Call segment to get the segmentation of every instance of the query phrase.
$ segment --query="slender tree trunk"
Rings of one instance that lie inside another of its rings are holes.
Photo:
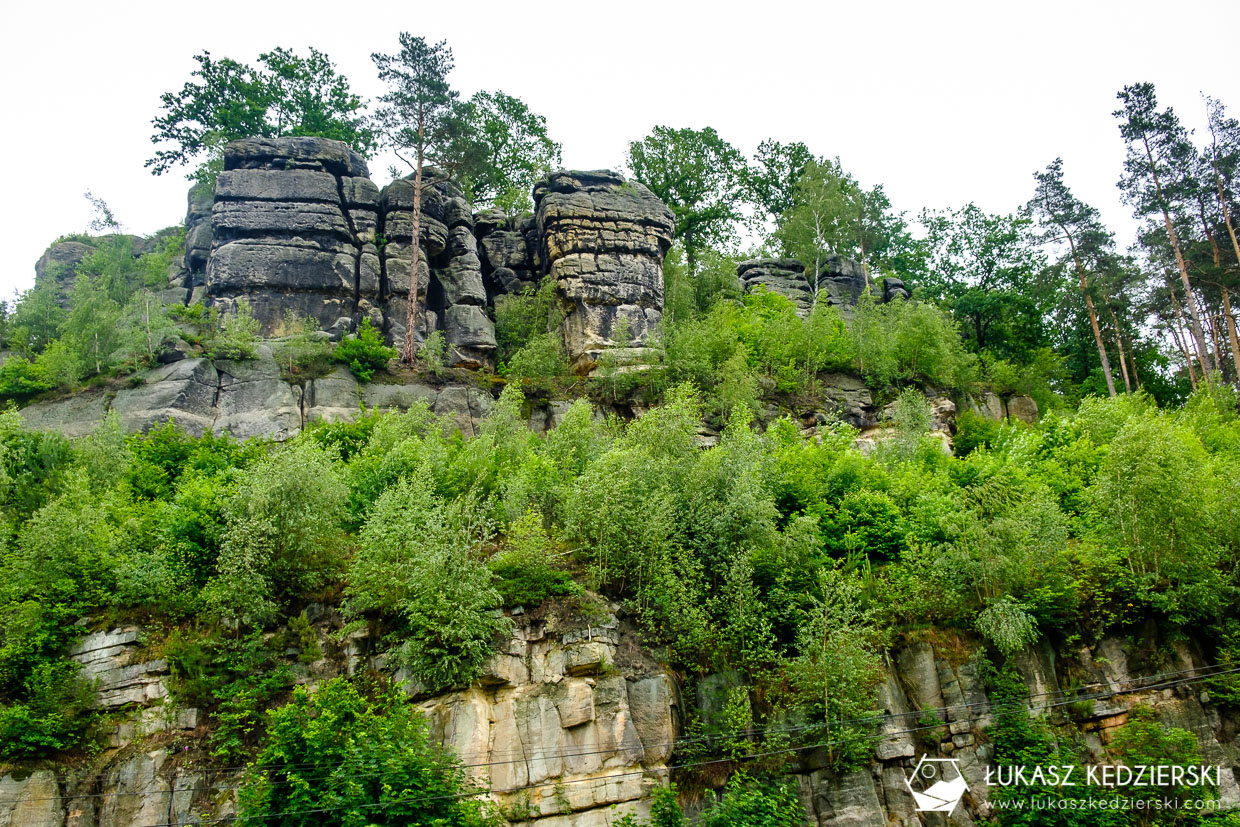
[[[1184,256],[1166,205],[1161,183],[1147,138],[1143,134],[1142,139],[1151,171],[1162,213],[1183,286],[1186,292],[1186,300],[1192,322],[1193,335],[1200,353],[1204,354],[1207,349],[1200,313],[1192,289]],[[1207,364],[1203,358],[1202,368],[1207,380],[1211,377]]]
[[[1079,281],[1080,288],[1084,297],[1091,326],[1108,390],[1110,397],[1117,396],[1111,367],[1102,336],[1094,304],[1089,292],[1085,270],[1080,260],[1074,239],[1065,225],[1059,224],[1060,228],[1068,239]]]
[[[1226,286],[1221,286],[1222,301],[1225,321],[1228,331],[1232,359],[1235,372],[1235,383],[1240,389],[1240,341],[1238,337],[1236,323],[1232,312],[1230,300],[1230,292]]]
[[[1128,354],[1134,386],[1136,390],[1140,391],[1141,386],[1137,369],[1137,365],[1135,357],[1135,352],[1132,345],[1131,337],[1129,337],[1126,343],[1126,347]]]
[[[1196,368],[1194,364],[1193,354],[1188,346],[1187,335],[1184,329],[1184,323],[1183,314],[1174,290],[1169,284],[1169,294],[1176,321],[1176,325],[1173,330],[1173,334],[1186,359],[1193,389],[1196,390],[1198,382]]]
[[[422,143],[423,133],[423,124],[419,121],[418,134],[417,161],[415,170],[412,225],[412,247],[410,281],[405,337],[401,357],[404,364],[413,365],[416,356],[415,336],[418,313],[418,296],[419,288],[421,209],[423,174],[424,150]]]
[[[1207,314],[1207,327],[1214,349],[1212,355],[1212,366],[1214,370],[1221,373],[1221,368],[1219,360],[1219,355],[1222,350],[1221,343],[1218,334],[1218,326],[1215,314]]]
[[[1122,377],[1123,377],[1126,393],[1131,394],[1133,390],[1125,357],[1124,349],[1120,327],[1117,315],[1112,307],[1108,306],[1108,311],[1113,323],[1117,348],[1120,364]]]

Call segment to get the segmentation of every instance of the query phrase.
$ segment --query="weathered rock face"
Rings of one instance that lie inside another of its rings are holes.
[[[545,259],[566,312],[564,335],[566,348],[576,371],[586,373],[593,369],[604,351],[613,351],[619,363],[641,361],[663,314],[662,262],[671,243],[674,220],[671,211],[646,188],[609,171],[555,173],[535,188],[535,200]]]
[[[91,434],[110,411],[116,413],[126,431],[142,432],[171,420],[193,435],[228,433],[239,439],[258,437],[281,440],[297,435],[311,420],[353,420],[363,403],[369,408],[401,411],[421,401],[468,437],[475,435],[480,422],[493,405],[493,397],[480,390],[459,385],[437,387],[421,384],[360,384],[345,367],[303,385],[286,381],[272,357],[268,353],[253,361],[214,361],[201,358],[186,359],[145,372],[139,382],[108,395],[102,391],[85,391],[60,399],[32,404],[21,410],[28,427],[39,430],[55,430],[73,438]]]
[[[370,182],[364,161],[341,143],[317,138],[250,139],[230,143],[225,147],[224,167],[216,183],[210,224],[211,252],[206,264],[206,296],[226,314],[235,312],[240,299],[248,301],[265,334],[278,333],[287,310],[313,319],[323,328],[340,334],[354,326],[362,301],[379,293],[380,265],[373,232],[378,222],[378,189]],[[195,234],[206,232],[200,224],[194,227]]]
[[[557,628],[557,621],[518,622],[510,644],[490,661],[477,685],[421,703],[437,738],[473,768],[474,775],[509,813],[520,812],[539,827],[604,827],[626,812],[646,815],[650,788],[666,779],[666,767],[679,726],[679,702],[673,678],[652,662],[624,659],[621,625],[614,615],[601,625],[570,630]]]
[[[254,139],[233,142],[225,148],[225,166],[211,194],[199,185],[190,191],[185,260],[178,284],[192,301],[197,284],[205,283],[204,299],[227,315],[247,300],[265,335],[278,335],[286,312],[307,316],[337,337],[369,318],[393,344],[405,339],[412,272],[413,180],[398,179],[379,192],[370,180],[363,160],[341,143],[317,138]],[[550,271],[566,312],[563,331],[567,350],[578,372],[589,373],[604,350],[617,350],[618,364],[642,362],[663,308],[662,261],[671,242],[674,221],[669,209],[645,188],[609,171],[553,173],[535,189],[537,215],[512,217],[492,209],[474,216],[464,194],[440,169],[425,167],[421,208],[415,341],[422,342],[432,330],[443,331],[449,365],[479,369],[494,368],[496,346],[493,307],[495,297],[529,288]]]
[[[761,287],[784,296],[795,304],[800,315],[806,316],[813,307],[815,291],[824,293],[823,301],[836,308],[847,318],[862,295],[868,291],[878,301],[885,302],[900,298],[908,298],[910,294],[900,279],[886,276],[880,283],[868,283],[864,269],[860,263],[835,255],[828,255],[823,261],[815,282],[803,263],[796,259],[753,259],[738,264],[738,275],[746,292],[751,292]]]
[[[493,322],[486,312],[487,296],[471,210],[460,189],[438,169],[425,167],[421,209],[418,302],[423,311],[414,339],[423,342],[430,330],[442,329],[448,348],[448,365],[472,368],[494,368],[495,339]],[[400,342],[405,335],[411,277],[413,182],[407,178],[392,182],[381,192],[382,232],[387,242],[383,249],[384,285],[381,298],[389,341]]]
[[[745,292],[751,293],[763,288],[783,296],[795,304],[800,315],[807,315],[813,305],[813,292],[805,275],[805,266],[799,259],[754,259],[741,262],[736,269]]]
[[[1013,395],[1002,397],[992,392],[987,391],[976,397],[969,396],[966,400],[966,409],[990,420],[998,422],[1008,418],[1012,418],[1031,424],[1037,422],[1039,415],[1037,403],[1032,397],[1021,395]]]

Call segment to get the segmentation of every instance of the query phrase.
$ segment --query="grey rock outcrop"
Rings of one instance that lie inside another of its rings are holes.
[[[761,288],[780,294],[794,303],[800,316],[808,315],[814,304],[816,291],[824,295],[822,300],[848,317],[862,295],[868,291],[878,301],[891,301],[897,298],[907,298],[910,294],[900,279],[889,277],[883,279],[881,284],[869,284],[864,268],[860,263],[832,254],[823,259],[816,280],[803,262],[796,259],[754,259],[741,262],[736,269],[745,292],[752,292]]]
[[[590,373],[604,351],[612,351],[618,363],[641,362],[647,357],[643,350],[649,344],[662,317],[663,297],[662,262],[671,243],[674,221],[671,211],[642,184],[628,181],[612,171],[557,171],[536,187],[534,195],[545,260],[566,314],[563,328],[565,345],[576,372]]]
[[[423,342],[431,330],[442,330],[448,349],[448,365],[470,368],[493,368],[496,345],[493,322],[485,311],[487,300],[472,213],[462,191],[437,168],[428,167],[423,172],[429,183],[424,184],[421,209],[418,302],[422,312],[414,340]],[[387,335],[392,342],[402,341],[406,330],[412,259],[413,182],[407,178],[392,182],[381,192],[382,232],[387,241],[383,249],[384,286],[381,295]]]
[[[666,778],[666,768],[680,723],[678,695],[673,677],[652,663],[625,663],[619,650],[627,633],[613,614],[599,626],[573,630],[557,628],[555,621],[517,623],[513,639],[488,663],[478,684],[467,689],[426,700],[421,704],[436,737],[472,768],[476,780],[490,789],[494,799],[510,810],[523,811],[538,827],[590,827],[609,824],[625,812],[647,815],[650,788]]]
[[[754,259],[741,262],[737,267],[737,274],[746,292],[751,293],[763,288],[787,298],[795,304],[800,315],[807,315],[813,304],[813,293],[805,273],[805,265],[798,259]]]
[[[36,403],[20,409],[29,429],[57,431],[74,438],[91,434],[111,411],[116,414],[127,432],[142,432],[172,420],[192,435],[228,433],[239,440],[254,437],[281,440],[293,437],[314,420],[353,420],[363,407],[399,411],[422,402],[469,438],[495,403],[492,397],[480,389],[458,385],[434,386],[423,384],[361,384],[342,366],[325,376],[300,384],[286,380],[269,354],[254,360],[237,361],[188,358],[138,374],[130,385],[109,394],[102,391],[84,391],[63,398]]]
[[[379,294],[380,266],[373,233],[378,221],[378,192],[368,177],[365,161],[339,142],[315,138],[252,139],[232,142],[225,147],[224,168],[216,183],[210,224],[211,252],[205,267],[206,297],[225,314],[236,312],[239,300],[247,300],[264,334],[278,333],[287,310],[311,318],[322,328],[341,334],[354,326],[361,302]],[[194,226],[195,235],[207,232],[201,223]],[[193,266],[187,250],[187,265]]]

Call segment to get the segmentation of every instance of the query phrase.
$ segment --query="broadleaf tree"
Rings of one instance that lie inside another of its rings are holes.
[[[153,119],[152,142],[159,147],[145,165],[157,176],[185,163],[195,165],[188,178],[211,182],[218,171],[222,147],[226,142],[251,137],[314,136],[343,141],[366,157],[375,150],[375,134],[365,113],[365,102],[351,91],[346,77],[338,73],[328,56],[311,47],[307,58],[281,47],[259,56],[259,69],[229,58],[216,59],[206,50],[192,58],[199,66],[179,91],[161,94],[162,113]]]
[[[668,205],[675,217],[674,237],[683,245],[690,276],[696,277],[702,252],[705,248],[725,245],[736,238],[736,226],[743,217],[740,207],[743,199],[743,175],[745,160],[742,154],[710,127],[699,130],[656,126],[649,136],[629,143],[627,164],[634,177]]]
[[[546,118],[534,112],[520,99],[500,91],[479,91],[461,106],[460,116],[466,127],[466,133],[462,136],[460,165],[462,182],[469,188],[476,202],[488,202],[509,212],[529,211],[533,206],[531,195],[534,185],[561,162],[561,146],[548,136]]]

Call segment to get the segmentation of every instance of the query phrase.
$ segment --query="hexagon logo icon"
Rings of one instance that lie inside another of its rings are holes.
[[[958,759],[950,758],[929,758],[924,755],[912,771],[912,775],[905,778],[906,786],[914,799],[917,811],[952,813],[964,794],[969,788],[961,772]]]

